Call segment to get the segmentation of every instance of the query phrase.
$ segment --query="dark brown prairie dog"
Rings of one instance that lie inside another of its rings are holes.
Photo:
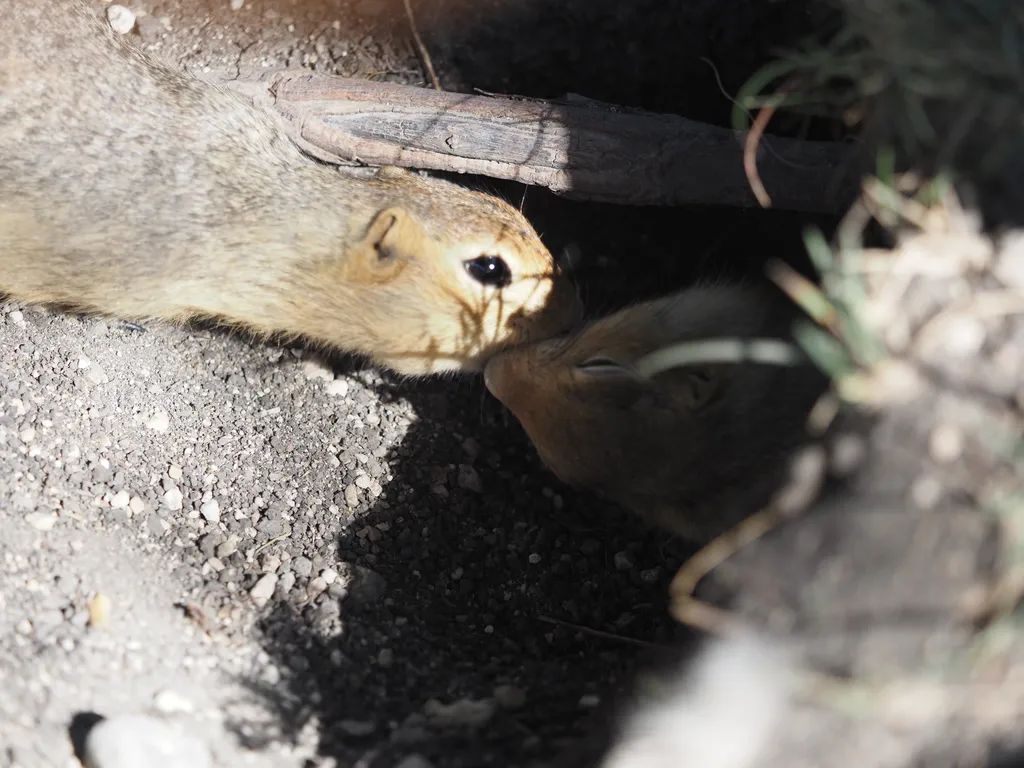
[[[78,0],[2,0],[0,8],[0,291],[19,301],[57,304],[127,319],[212,317],[259,332],[289,334],[368,356],[372,361],[409,375],[480,368],[489,355],[504,346],[554,336],[579,316],[579,299],[530,225],[518,211],[496,198],[398,169],[384,169],[373,178],[357,177],[307,159],[289,139],[277,121],[234,94],[157,62],[120,38]]]
[[[636,305],[592,323],[577,334],[505,351],[486,364],[485,379],[489,390],[517,416],[545,464],[567,484],[593,489],[687,539],[702,542],[720,534],[769,501],[785,471],[789,452],[800,440],[809,411],[825,387],[825,378],[809,364],[782,366],[753,363],[684,366],[645,380],[633,368],[643,356],[673,343],[706,339],[786,338],[794,309],[760,287],[706,286]]]

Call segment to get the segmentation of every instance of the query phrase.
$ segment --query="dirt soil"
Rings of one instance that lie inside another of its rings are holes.
[[[276,347],[210,328],[135,327],[0,304],[0,639],[0,765],[23,768],[76,765],[74,730],[91,716],[154,711],[211,746],[217,766],[520,766],[587,761],[605,745],[619,687],[661,646],[685,644],[690,637],[665,612],[667,585],[688,550],[592,496],[569,492],[544,471],[518,427],[474,378],[400,384],[344,359],[320,360],[298,347]],[[804,3],[687,3],[558,3],[438,1],[422,6],[418,19],[446,87],[554,96],[567,92],[726,123],[729,105],[704,57],[712,59],[730,93],[774,47],[820,24]],[[287,66],[416,84],[426,83],[400,2],[247,0],[235,11],[228,0],[139,0],[137,40],[144,48],[203,75]],[[563,201],[541,190],[482,182],[510,199],[521,199],[552,249],[579,248],[583,289],[594,313],[703,277],[745,273],[767,256],[799,252],[801,218],[757,212],[618,209]],[[103,599],[109,600],[109,620],[98,619]]]

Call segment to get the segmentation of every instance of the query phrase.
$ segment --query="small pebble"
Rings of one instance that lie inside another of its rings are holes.
[[[526,693],[520,688],[510,685],[499,685],[494,689],[493,694],[494,699],[502,708],[512,710],[521,708],[526,703]]]
[[[215,553],[217,557],[223,560],[229,557],[238,551],[237,542],[233,536],[215,547]]]
[[[437,726],[469,727],[484,725],[491,719],[496,709],[495,702],[489,699],[479,700],[464,698],[447,705],[441,703],[436,700],[427,701],[423,709],[425,715]]]
[[[580,697],[578,704],[581,708],[592,709],[597,707],[600,703],[600,697],[594,694],[586,694]]]
[[[656,568],[641,570],[640,575],[641,581],[648,584],[653,584],[658,581],[660,574],[660,569]]]
[[[129,9],[122,5],[114,4],[107,8],[106,14],[109,23],[112,29],[119,34],[124,35],[130,33],[135,26],[136,20],[135,14]]]
[[[318,379],[326,381],[330,381],[334,380],[334,373],[317,360],[307,360],[302,363],[301,368],[303,374],[307,380],[314,380]]]
[[[339,729],[347,735],[353,737],[359,738],[371,735],[376,729],[376,724],[370,721],[348,720],[341,720],[338,724]]]
[[[350,586],[350,595],[349,599],[354,601],[358,605],[369,606],[380,600],[384,595],[387,589],[387,583],[383,576],[364,566],[354,566],[354,580]]]
[[[218,501],[212,499],[201,505],[200,510],[201,515],[209,522],[216,522],[220,520],[220,513]]]
[[[148,428],[158,432],[165,432],[168,430],[170,423],[169,416],[165,410],[158,410],[150,419],[146,425]]]
[[[153,705],[156,710],[163,714],[187,713],[194,710],[194,706],[191,701],[181,694],[171,689],[167,689],[157,692],[154,696],[153,701]]]
[[[635,560],[632,554],[627,551],[619,551],[613,557],[613,561],[615,568],[619,571],[629,571],[635,566]]]
[[[368,489],[372,483],[372,479],[367,475],[360,475],[356,477],[355,482],[356,487],[363,489]]]
[[[83,762],[86,768],[137,768],[141,766],[148,768],[208,768],[212,765],[209,753],[202,743],[185,733],[173,728],[157,718],[144,715],[124,715],[101,721],[89,731],[85,741]]]
[[[116,493],[111,497],[110,504],[111,508],[116,509],[121,509],[128,508],[131,500],[130,495],[127,491],[122,490]]]
[[[329,585],[334,584],[337,579],[338,579],[339,575],[334,569],[328,568],[322,571],[320,575],[325,581]]]
[[[385,648],[380,650],[377,661],[379,666],[383,668],[388,668],[392,666],[394,658],[394,653],[390,648]]]
[[[183,503],[183,495],[179,489],[175,486],[171,485],[169,489],[163,494],[163,502],[170,510],[178,510],[182,509]]]
[[[19,438],[22,442],[26,443],[30,443],[35,439],[36,433],[34,428],[29,427],[22,430],[19,434]]]
[[[26,515],[24,519],[30,525],[37,530],[46,532],[52,530],[58,519],[57,515],[53,513],[34,512]]]
[[[460,464],[458,472],[457,483],[459,487],[472,492],[478,493],[482,493],[483,490],[481,481],[477,472],[472,466],[465,464]]]
[[[349,388],[349,383],[344,379],[334,379],[326,384],[325,388],[326,394],[337,397],[344,397],[348,394]]]
[[[140,515],[145,509],[145,504],[141,497],[135,496],[131,498],[128,506],[134,515]]]
[[[346,503],[348,507],[353,508],[359,505],[359,488],[354,484],[350,484],[346,486],[344,493]]]
[[[324,579],[318,576],[311,579],[307,587],[307,595],[311,601],[327,590],[328,585]]]
[[[102,628],[108,625],[111,607],[111,602],[105,594],[101,593],[96,593],[89,601],[87,605],[88,611],[88,626],[91,628]]]
[[[167,473],[170,478],[176,480],[181,479],[183,472],[180,466],[175,464],[171,464],[168,469]]]
[[[531,564],[537,564],[541,562],[541,555],[538,553],[531,553],[528,557],[528,562]]]
[[[245,0],[230,0],[230,7],[232,11],[237,11],[243,9]]]
[[[264,606],[270,599],[273,595],[278,581],[278,575],[271,573],[267,573],[262,576],[252,588],[249,593],[252,601],[259,607]]]
[[[94,384],[101,384],[106,382],[109,380],[103,369],[99,365],[93,364],[88,369],[85,374],[87,380]]]

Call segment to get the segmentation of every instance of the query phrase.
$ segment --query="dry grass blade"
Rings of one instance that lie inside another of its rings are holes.
[[[719,634],[739,628],[739,620],[728,613],[695,598],[694,591],[704,577],[744,547],[756,540],[777,525],[784,517],[773,507],[768,507],[745,520],[731,530],[712,540],[687,561],[679,570],[670,585],[670,612],[677,621],[707,631]]]
[[[411,0],[403,0],[405,9],[407,15],[417,48],[423,61],[424,67],[431,82],[435,90],[439,91],[443,90],[435,71],[431,57],[420,35],[411,4]]]

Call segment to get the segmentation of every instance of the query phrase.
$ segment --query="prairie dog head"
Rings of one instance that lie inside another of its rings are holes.
[[[750,338],[783,335],[787,324],[762,290],[740,287],[704,287],[634,306],[596,321],[572,335],[506,351],[493,358],[484,369],[487,387],[519,420],[547,466],[567,484],[595,490],[680,535],[700,542],[714,536],[757,509],[744,507],[744,494],[760,492],[789,447],[803,434],[804,421],[824,382],[818,372],[806,365],[783,367],[751,363],[689,364],[645,379],[635,366],[646,355],[672,343],[706,339]]]
[[[375,177],[376,198],[390,203],[372,214],[362,238],[349,248],[346,260],[347,281],[362,284],[386,303],[389,314],[386,320],[387,333],[379,336],[375,357],[398,372],[415,375],[448,371],[479,371],[488,357],[506,346],[533,342],[561,333],[579,319],[582,307],[572,284],[522,213],[499,199],[437,179],[425,178],[397,168],[384,168]]]

